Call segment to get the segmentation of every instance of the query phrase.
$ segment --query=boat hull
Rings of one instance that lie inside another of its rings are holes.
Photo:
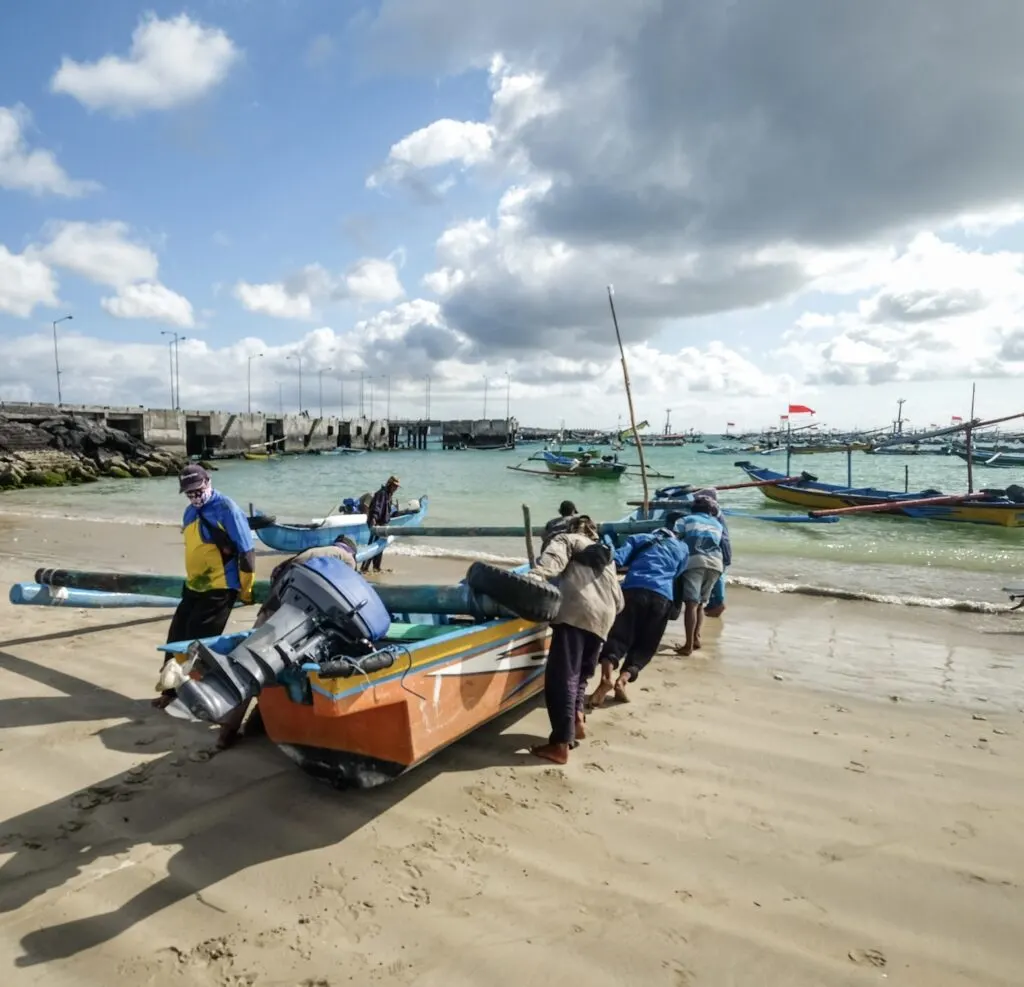
[[[619,480],[626,470],[626,464],[596,460],[587,461],[556,455],[546,452],[541,457],[548,471],[557,475],[599,479]]]
[[[392,668],[373,674],[345,679],[322,679],[314,673],[309,674],[309,702],[298,702],[283,685],[264,690],[258,702],[269,738],[306,772],[337,787],[370,788],[394,779],[481,726],[532,698],[542,690],[551,628],[521,620],[502,620],[462,627],[436,627],[439,637],[403,645],[401,656]]]
[[[808,481],[790,484],[778,482],[760,488],[765,497],[776,502],[812,510],[828,510],[872,504],[888,504],[887,509],[877,513],[920,520],[933,520],[1007,527],[1024,527],[1024,505],[1000,499],[987,503],[924,505],[915,507],[903,506],[901,502],[929,496],[926,492],[903,493],[865,488],[859,489]],[[783,480],[783,475],[747,464],[740,467],[754,480]]]
[[[274,524],[256,529],[255,533],[259,540],[268,547],[281,552],[297,553],[311,548],[331,546],[342,534],[350,537],[359,545],[368,545],[370,536],[366,516],[361,514],[348,515],[332,515],[319,524],[301,525]],[[421,524],[427,515],[429,498],[425,495],[420,498],[420,508],[418,512],[396,515],[389,524],[398,527],[407,527]]]

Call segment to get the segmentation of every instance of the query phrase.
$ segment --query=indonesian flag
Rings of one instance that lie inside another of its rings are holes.
[[[951,417],[951,421],[955,423],[962,422],[963,420],[962,416],[956,415],[955,415]]]
[[[814,415],[815,413],[813,409],[805,405],[799,404],[790,404],[788,408],[789,414],[807,414]]]
[[[781,421],[782,420],[785,421],[789,419],[789,414],[779,415]]]
[[[735,427],[736,422],[727,422],[727,427]]]

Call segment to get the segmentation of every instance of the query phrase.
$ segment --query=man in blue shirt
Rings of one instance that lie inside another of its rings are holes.
[[[715,515],[717,504],[709,498],[697,496],[692,500],[691,513],[677,521],[676,531],[689,550],[689,560],[683,580],[685,642],[679,653],[685,656],[701,648],[701,631],[705,606],[709,602],[713,589],[724,571],[723,540],[727,548],[728,544],[723,523]]]
[[[199,464],[189,464],[179,475],[179,491],[189,499],[181,524],[184,540],[186,577],[180,602],[171,620],[167,642],[190,641],[222,634],[236,602],[251,603],[255,572],[254,543],[246,516],[231,499],[213,489],[210,474]],[[166,690],[152,704],[164,709],[176,696],[175,690]]]
[[[679,540],[670,528],[663,528],[651,534],[642,534],[629,537],[624,546],[615,553],[616,567],[628,570],[622,584],[624,607],[617,617],[600,656],[601,681],[588,702],[593,707],[601,706],[611,691],[620,702],[628,702],[626,684],[634,681],[656,653],[673,610],[681,601],[681,579],[686,570],[689,556],[687,546]],[[612,674],[621,661],[623,668],[614,682]]]

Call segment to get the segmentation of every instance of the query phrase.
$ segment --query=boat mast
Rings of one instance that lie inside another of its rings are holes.
[[[618,323],[614,302],[614,287],[609,283],[607,290],[611,313],[620,355],[631,425],[637,448],[643,489],[643,507],[645,519],[649,510],[649,491],[647,473],[642,441],[637,427],[627,363]]]

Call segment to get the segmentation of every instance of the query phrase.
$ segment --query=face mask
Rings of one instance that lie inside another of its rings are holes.
[[[213,491],[211,481],[206,481],[198,491],[190,491],[187,495],[190,504],[197,507],[204,506],[211,499]]]

